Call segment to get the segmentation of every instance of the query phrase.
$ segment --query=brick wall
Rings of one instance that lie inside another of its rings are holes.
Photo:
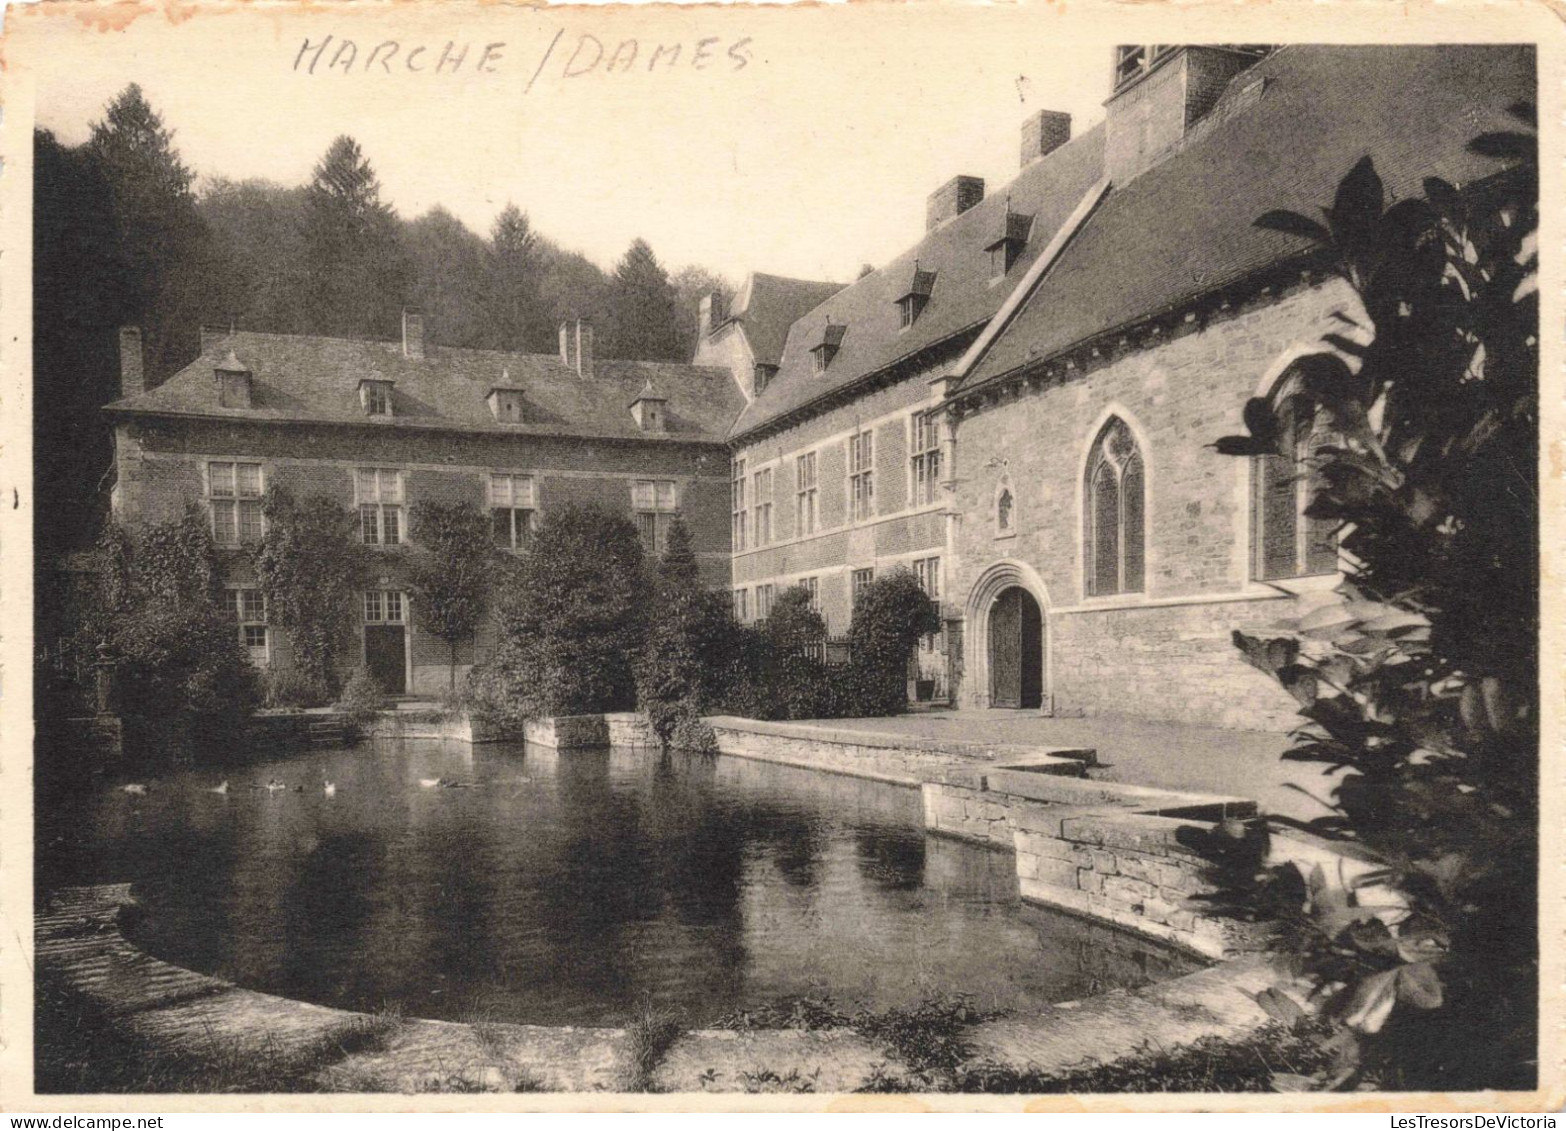
[[[1172,337],[1156,348],[1136,350],[1046,387],[1002,398],[960,422],[956,446],[958,529],[946,596],[961,607],[985,570],[1001,560],[1018,560],[1039,575],[1047,620],[1047,689],[1061,712],[1127,713],[1213,725],[1277,729],[1291,724],[1293,701],[1242,661],[1228,639],[1231,628],[1261,624],[1289,615],[1286,600],[1256,600],[1277,592],[1251,582],[1250,468],[1244,460],[1219,455],[1207,446],[1223,435],[1243,431],[1242,409],[1262,381],[1298,347],[1315,348],[1329,313],[1345,304],[1346,289],[1336,283],[1300,290],[1260,307]],[[1088,597],[1083,588],[1083,484],[1089,447],[1111,411],[1129,423],[1145,465],[1146,591],[1118,597]],[[982,705],[988,664],[975,625],[968,625],[969,663],[962,694],[967,705]],[[994,500],[1003,481],[1015,495],[1013,536],[998,538],[993,520]]]

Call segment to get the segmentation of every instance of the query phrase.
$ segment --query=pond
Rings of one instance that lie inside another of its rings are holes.
[[[576,752],[407,741],[311,752],[224,770],[180,770],[149,779],[140,797],[108,785],[38,813],[39,886],[131,881],[141,909],[130,918],[130,936],[160,958],[255,989],[351,1009],[399,1008],[410,1017],[588,1025],[624,1024],[644,999],[680,1010],[688,1025],[707,1025],[729,1011],[806,995],[883,1008],[937,993],[970,993],[978,1005],[1025,1009],[1186,972],[1188,960],[1131,935],[1019,902],[1012,855],[924,834],[918,790],[731,758],[662,757],[653,749]],[[228,792],[211,792],[226,774]]]

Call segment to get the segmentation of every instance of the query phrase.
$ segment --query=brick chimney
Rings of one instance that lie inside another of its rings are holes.
[[[929,196],[927,203],[927,215],[926,230],[930,231],[975,206],[984,199],[985,183],[982,178],[959,174]]]
[[[592,324],[587,320],[578,318],[561,322],[559,328],[560,357],[563,364],[584,378],[593,377],[594,357]]]
[[[1177,152],[1193,128],[1211,112],[1234,76],[1255,64],[1269,49],[1263,46],[1129,46],[1116,48],[1114,90],[1106,104],[1105,166],[1107,175],[1118,187]]]
[[[123,326],[119,331],[120,369],[120,397],[126,397],[147,391],[144,365],[142,336],[140,328],[135,326]]]
[[[424,350],[424,326],[421,314],[404,310],[402,316],[402,350],[405,357],[412,359],[423,359],[425,355]]]
[[[1071,117],[1070,113],[1041,110],[1025,120],[1022,126],[1021,135],[1020,166],[1024,168],[1068,142],[1071,135]]]
[[[716,327],[724,322],[728,316],[726,296],[721,292],[715,291],[702,296],[698,305],[698,322],[699,336],[703,338],[709,336]]]

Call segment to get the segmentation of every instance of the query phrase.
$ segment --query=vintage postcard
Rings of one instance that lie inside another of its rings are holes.
[[[0,62],[4,817],[0,1098],[13,1110],[1297,1110],[1558,1112],[1563,1101],[1561,708],[1562,20],[1541,3],[603,5],[55,0],[7,11]]]

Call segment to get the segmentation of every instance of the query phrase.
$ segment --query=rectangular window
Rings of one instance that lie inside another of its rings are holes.
[[[398,591],[371,590],[364,593],[364,621],[369,624],[404,624],[405,605],[402,593]]]
[[[768,468],[755,473],[752,478],[752,504],[754,508],[754,547],[768,545],[772,539],[773,470]]]
[[[490,474],[488,497],[494,542],[501,549],[522,550],[530,543],[535,524],[536,505],[534,481],[531,476],[508,474]]]
[[[401,472],[394,469],[378,468],[359,468],[355,477],[356,497],[360,518],[361,540],[366,545],[392,546],[402,544],[402,523],[403,489]]]
[[[818,494],[816,452],[807,452],[796,457],[796,535],[803,536],[815,533],[818,512],[817,503]]]
[[[857,606],[862,590],[873,581],[874,569],[854,569],[851,574],[851,603]]]
[[[732,550],[737,553],[746,550],[748,521],[746,499],[746,465],[744,459],[735,459],[732,463],[731,508],[732,516],[731,528]]]
[[[755,612],[758,620],[764,620],[769,616],[772,608],[774,592],[774,586],[770,584],[757,585],[756,592],[756,607]]]
[[[914,573],[922,588],[929,599],[938,616],[940,612],[940,557],[932,557],[917,560],[913,563]],[[922,638],[921,645],[923,652],[933,652],[937,650],[940,634],[936,633]]]
[[[913,499],[915,506],[937,501],[942,468],[941,463],[940,416],[938,410],[915,414],[912,419],[912,469],[914,490]]]
[[[261,463],[225,462],[208,462],[208,500],[213,540],[222,545],[235,545],[259,541],[264,533],[261,496],[263,491]]]
[[[267,666],[269,659],[266,607],[263,593],[257,588],[247,587],[231,590],[240,641],[254,664],[261,667]]]
[[[819,600],[819,582],[817,577],[808,577],[800,580],[799,584],[805,589],[809,597],[809,604],[811,609],[819,613],[820,609]]]
[[[852,436],[849,441],[849,492],[851,503],[851,516],[853,520],[860,521],[872,517],[874,512],[874,494],[873,473],[874,455],[873,432],[865,431]]]
[[[748,620],[748,593],[746,589],[735,589],[733,594],[734,608],[734,618],[742,624]]]
[[[364,386],[365,392],[365,407],[368,415],[391,415],[391,390],[389,385],[379,382],[366,382]]]
[[[637,480],[632,482],[632,509],[646,551],[663,554],[667,546],[668,531],[677,510],[677,497],[674,480]]]

